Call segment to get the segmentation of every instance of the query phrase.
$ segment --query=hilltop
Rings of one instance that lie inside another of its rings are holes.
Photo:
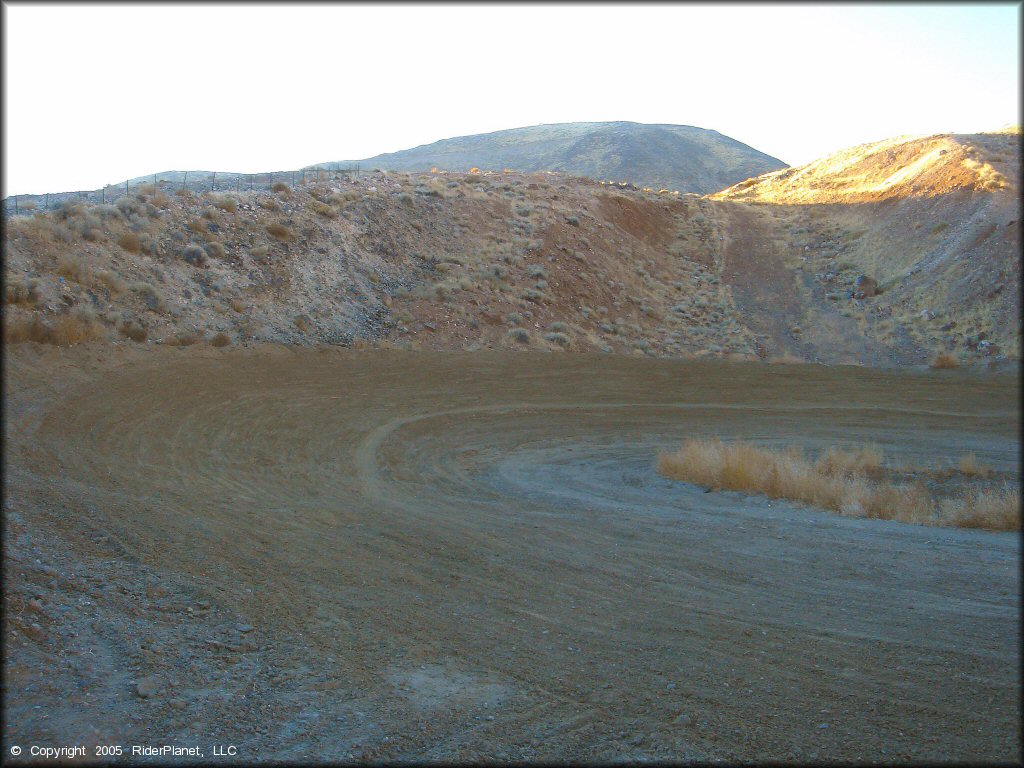
[[[485,170],[513,169],[524,172],[554,171],[601,180],[627,180],[639,185],[702,194],[717,191],[738,181],[787,166],[783,162],[715,131],[690,126],[618,122],[548,124],[452,138],[405,150],[356,161],[363,167],[424,173],[432,168],[463,172],[475,167]]]

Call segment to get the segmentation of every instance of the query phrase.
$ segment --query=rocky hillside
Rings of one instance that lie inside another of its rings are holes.
[[[172,185],[144,186],[106,206],[68,200],[57,209],[9,218],[5,229],[5,342],[217,344],[267,342],[461,349],[493,348],[609,352],[639,355],[739,357],[874,365],[922,365],[946,351],[966,362],[1020,358],[1019,134],[943,138],[946,155],[934,155],[937,139],[924,140],[914,155],[956,159],[956,167],[929,166],[927,174],[955,177],[957,187],[914,195],[914,181],[880,199],[845,203],[838,180],[827,193],[834,202],[776,202],[751,196],[750,188],[775,189],[775,175],[711,197],[663,194],[552,173],[376,173],[356,179],[326,174],[316,183],[243,193],[175,193]],[[889,170],[873,166],[845,182],[862,190]],[[793,199],[807,192],[789,187]]]
[[[433,168],[462,172],[475,168],[500,171],[507,168],[526,172],[555,171],[602,180],[628,181],[637,185],[704,194],[714,192],[741,180],[786,167],[785,163],[715,131],[684,125],[652,125],[627,122],[549,124],[448,139],[406,150],[357,161],[362,167],[425,173]]]

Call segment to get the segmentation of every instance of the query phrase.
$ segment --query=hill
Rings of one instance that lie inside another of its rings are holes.
[[[569,176],[535,173],[372,173],[356,177],[324,172],[294,186],[278,181],[274,190],[193,193],[170,184],[144,185],[109,205],[69,200],[50,210],[9,218],[5,233],[5,340],[67,344],[91,338],[110,341],[327,344],[434,349],[532,349],[678,357],[699,356],[813,361],[881,366],[925,365],[938,353],[952,353],[965,362],[1020,359],[1020,270],[1019,133],[902,139],[882,150],[848,152],[780,180],[776,173],[710,196],[661,194]]]
[[[410,149],[356,161],[364,167],[424,173],[434,167],[451,171],[467,171],[473,167],[499,171],[508,168],[523,172],[554,171],[601,180],[627,180],[638,185],[704,194],[716,191],[744,179],[784,167],[785,163],[715,131],[684,125],[653,125],[628,122],[597,122],[542,125],[447,139]]]

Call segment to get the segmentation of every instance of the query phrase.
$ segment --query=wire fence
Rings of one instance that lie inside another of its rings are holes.
[[[306,169],[250,174],[241,174],[210,172],[173,172],[138,178],[115,185],[109,185],[97,190],[39,194],[26,194],[10,196],[3,200],[2,211],[4,216],[29,215],[56,208],[69,199],[91,203],[110,203],[123,196],[129,196],[141,187],[153,187],[170,195],[184,189],[196,193],[207,192],[238,192],[271,191],[274,184],[281,182],[295,186],[341,179],[358,178],[363,172],[360,165],[331,164]]]

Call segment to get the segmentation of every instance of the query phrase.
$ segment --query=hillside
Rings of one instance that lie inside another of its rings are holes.
[[[1019,359],[1020,295],[1019,134],[986,134],[918,140],[891,154],[869,153],[875,160],[820,161],[800,188],[771,175],[707,198],[656,193],[552,174],[375,173],[356,178],[323,173],[320,184],[277,185],[275,190],[195,194],[167,184],[144,186],[108,205],[69,200],[56,209],[10,218],[5,233],[5,340],[65,343],[98,338],[119,343],[319,343],[423,349],[531,349],[680,357],[701,356],[877,365],[924,365],[939,352],[952,352],[966,362]],[[843,203],[901,172],[913,168],[878,198]],[[814,200],[812,192],[833,202],[770,202],[768,197]],[[944,177],[956,180],[947,189],[926,181]]]
[[[541,125],[448,139],[410,149],[357,161],[362,167],[425,173],[432,168],[463,172],[473,167],[499,171],[507,168],[525,172],[553,171],[602,180],[629,181],[638,185],[704,194],[716,191],[744,179],[784,167],[785,163],[715,131],[680,125],[652,125],[629,122],[597,122]]]

